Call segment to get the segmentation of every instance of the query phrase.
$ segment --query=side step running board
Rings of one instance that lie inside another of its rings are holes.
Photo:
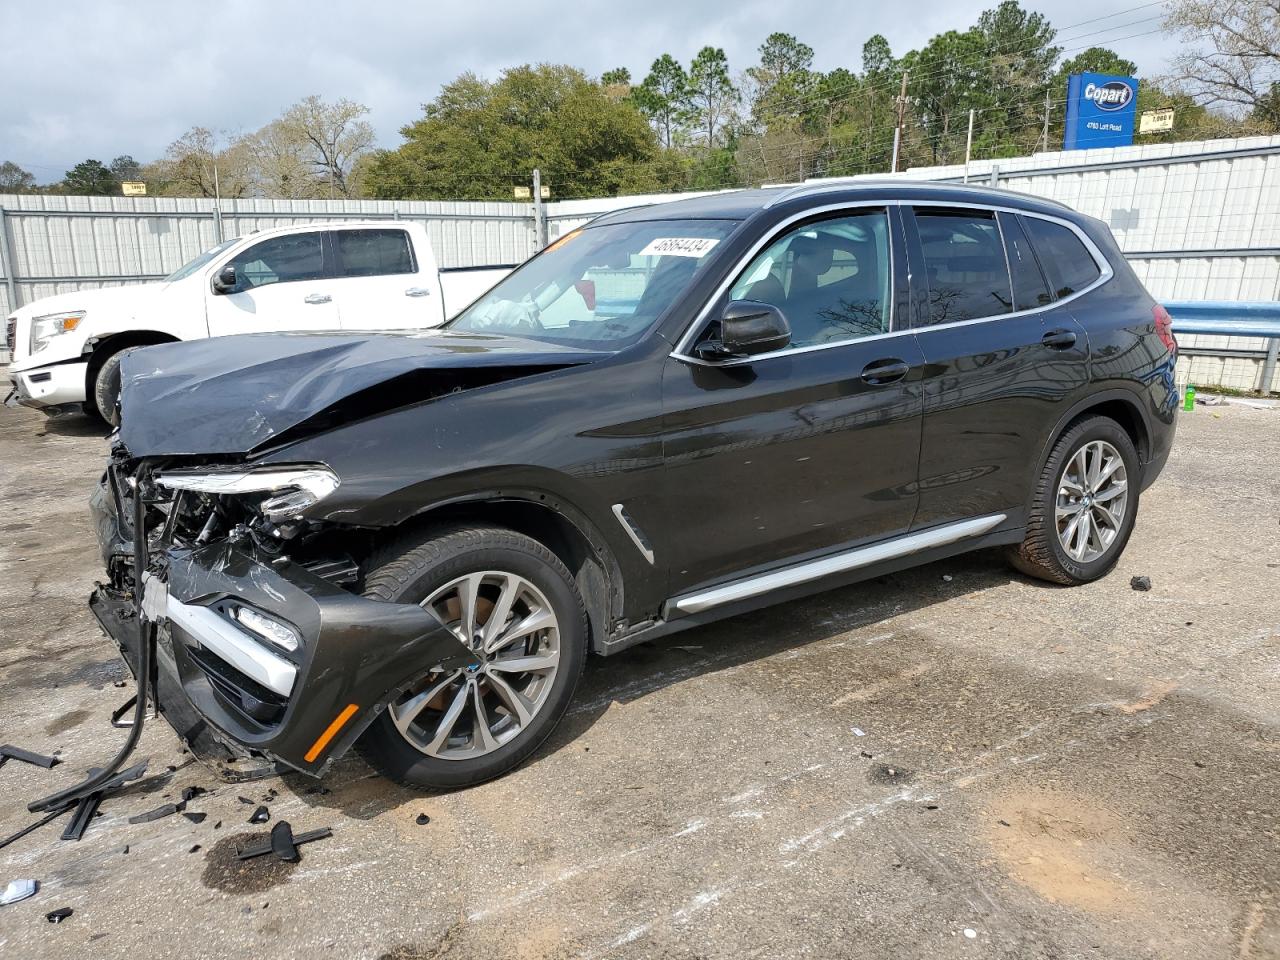
[[[1006,514],[996,514],[945,525],[906,535],[893,540],[862,547],[748,578],[676,599],[673,607],[684,613],[695,613],[881,562],[949,544],[989,532],[1006,519]]]

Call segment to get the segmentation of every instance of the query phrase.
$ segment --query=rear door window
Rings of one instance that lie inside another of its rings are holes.
[[[401,229],[335,230],[332,235],[334,239],[338,277],[366,277],[415,273],[415,266],[407,232]]]
[[[1013,303],[1009,271],[994,211],[920,209],[915,210],[915,219],[922,246],[928,289],[928,325],[950,323],[1001,315],[1013,311]]]
[[[1007,254],[1013,287],[1014,306],[1017,311],[1036,309],[1048,305],[1053,299],[1039,264],[1016,216],[1000,213],[999,220]]]
[[[1021,219],[1057,297],[1063,298],[1084,289],[1096,281],[1101,274],[1100,267],[1075,232],[1067,226],[1032,216],[1025,216]]]

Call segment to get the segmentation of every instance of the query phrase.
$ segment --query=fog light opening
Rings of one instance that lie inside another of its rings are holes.
[[[297,652],[301,639],[298,633],[289,625],[244,606],[233,606],[229,610],[237,623],[255,635],[281,649],[291,652]]]

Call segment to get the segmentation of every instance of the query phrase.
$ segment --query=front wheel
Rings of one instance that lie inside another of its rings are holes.
[[[500,527],[466,526],[435,531],[429,538],[401,544],[380,557],[366,579],[366,596],[399,603],[417,602],[479,656],[479,666],[456,670],[425,667],[422,676],[392,700],[359,741],[361,753],[383,774],[407,786],[425,789],[453,789],[471,786],[509,772],[529,757],[554,729],[571,700],[587,656],[587,625],[584,604],[568,570],[550,550],[529,537]]]
[[[91,398],[92,411],[112,426],[120,426],[119,399],[121,388],[121,363],[128,348],[124,348],[108,356],[98,368],[93,380]]]
[[[1037,483],[1024,542],[1009,552],[1014,566],[1031,576],[1066,585],[1079,585],[1099,578],[1110,571],[1118,561],[1132,531],[1138,507],[1140,468],[1137,453],[1129,434],[1114,421],[1099,415],[1078,420],[1057,440]]]

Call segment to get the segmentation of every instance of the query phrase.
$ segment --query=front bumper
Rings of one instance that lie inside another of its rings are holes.
[[[318,777],[353,743],[393,695],[434,667],[452,669],[475,664],[476,658],[453,634],[419,606],[376,601],[353,594],[292,562],[265,565],[234,544],[224,541],[196,549],[173,549],[167,552],[168,614],[157,633],[156,708],[196,753],[216,760],[237,757],[265,758]],[[131,598],[102,585],[91,595],[90,606],[133,670],[138,662],[138,632]],[[236,624],[224,611],[230,602],[246,605],[293,626],[303,640],[296,654],[276,650]],[[102,515],[102,497],[94,498],[99,532],[107,556],[128,549],[111,517]]]
[[[86,401],[86,378],[88,366],[87,362],[61,363],[18,371],[9,370],[10,390],[8,401],[52,413],[77,408]]]

